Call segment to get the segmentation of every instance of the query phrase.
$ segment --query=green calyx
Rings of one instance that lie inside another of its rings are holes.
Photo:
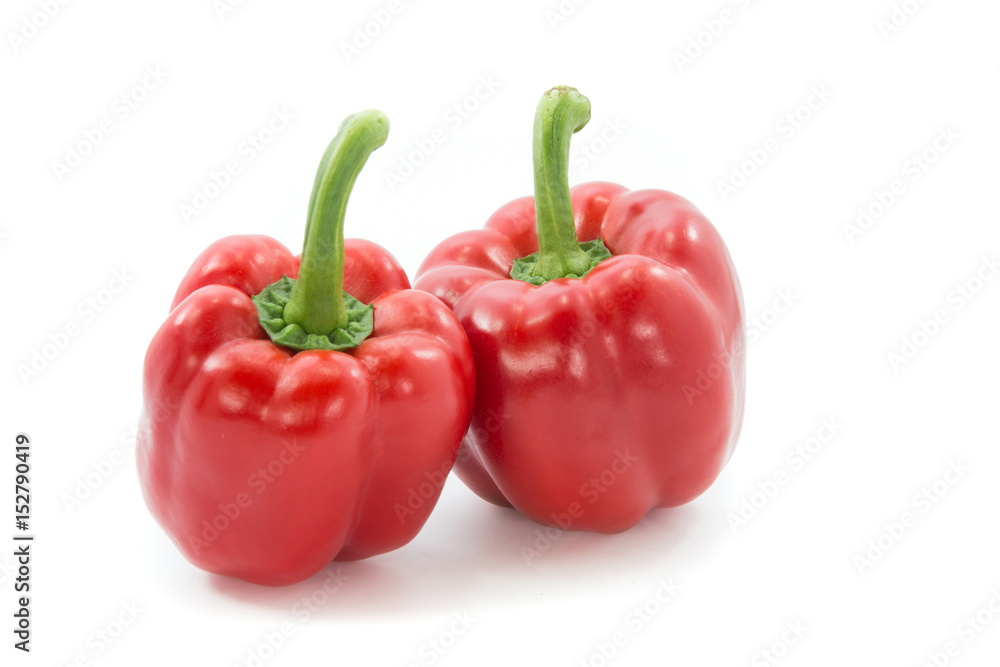
[[[320,349],[339,350],[354,348],[372,333],[373,325],[373,307],[362,303],[343,290],[345,257],[343,228],[347,204],[356,179],[372,152],[384,144],[388,135],[388,119],[380,110],[366,110],[350,116],[343,122],[320,162],[310,199],[302,259],[297,280],[284,276],[253,297],[261,325],[275,343],[298,350]]]
[[[535,117],[533,147],[536,225],[540,252],[515,260],[510,276],[537,286],[558,278],[581,278],[600,262],[610,258],[611,254],[600,239],[579,243],[576,233],[568,177],[569,149],[573,134],[581,129],[590,121],[590,101],[573,87],[558,86],[547,91],[538,104]]]
[[[525,257],[516,259],[510,272],[511,277],[534,285],[539,286],[550,280],[536,273],[539,260],[540,252]],[[582,272],[578,274],[571,273],[556,277],[581,278],[601,262],[612,257],[611,253],[599,238],[592,241],[579,243],[578,246],[587,257],[587,262]]]
[[[298,350],[320,349],[331,350],[342,350],[356,347],[371,334],[373,327],[373,306],[364,304],[346,292],[342,292],[347,321],[344,326],[336,328],[326,334],[310,333],[299,324],[288,324],[285,313],[297,283],[295,279],[283,276],[280,280],[270,285],[252,299],[257,308],[260,323],[274,343]]]

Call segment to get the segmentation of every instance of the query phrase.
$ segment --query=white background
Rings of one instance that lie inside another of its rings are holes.
[[[656,2],[593,0],[584,3],[532,2],[404,1],[386,27],[348,59],[343,49],[389,0],[349,3],[247,1],[221,16],[211,0],[179,3],[68,2],[47,19],[31,0],[8,0],[2,12],[0,259],[4,289],[3,526],[11,522],[14,434],[33,437],[33,652],[12,649],[12,547],[2,549],[3,664],[157,664],[266,665],[337,664],[768,665],[767,649],[784,665],[899,664],[995,665],[1000,653],[1000,538],[998,534],[997,335],[1000,283],[989,263],[1000,247],[997,214],[1000,5],[982,0],[901,3],[913,14],[887,34],[891,0]],[[393,122],[390,137],[360,177],[348,212],[347,233],[386,244],[412,276],[424,255],[444,236],[480,225],[503,202],[531,192],[531,126],[538,97],[553,84],[575,85],[593,101],[593,121],[575,137],[571,182],[601,179],[675,191],[694,201],[722,232],[743,281],[750,333],[746,421],[735,456],[711,490],[685,508],[654,513],[618,537],[552,532],[478,499],[453,477],[422,534],[400,551],[340,567],[341,588],[306,618],[292,610],[320,587],[326,575],[288,588],[267,589],[203,573],[184,561],[149,515],[139,494],[131,443],[139,415],[142,356],[191,260],[209,243],[227,234],[266,233],[298,249],[315,166],[343,117],[366,107],[382,108]],[[242,168],[200,213],[185,220],[181,211],[230,159]],[[386,180],[439,127],[446,139],[394,190]],[[266,127],[276,108],[295,118],[249,161],[240,144]],[[55,167],[107,118],[112,128],[69,174]],[[736,169],[754,172],[728,197],[719,191]],[[656,598],[664,580],[681,587],[666,604]],[[851,234],[861,206],[879,215]],[[799,464],[795,450],[817,437],[810,460]],[[774,141],[762,167],[742,163]],[[35,375],[25,370],[43,350],[50,356]],[[542,549],[529,564],[522,547]],[[123,93],[136,106],[123,118]],[[458,124],[454,104],[471,108]],[[86,300],[104,299],[99,314]]]

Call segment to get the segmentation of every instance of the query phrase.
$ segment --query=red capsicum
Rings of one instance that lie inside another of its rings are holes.
[[[414,286],[436,295],[455,311],[470,340],[477,374],[475,408],[455,473],[478,495],[498,505],[513,507],[537,522],[566,529],[613,533],[632,527],[653,508],[678,506],[697,497],[715,480],[735,448],[744,408],[745,360],[742,294],[734,266],[719,233],[689,201],[663,190],[630,191],[614,183],[594,182],[569,189],[567,171],[571,136],[590,120],[590,102],[574,89],[559,86],[547,92],[538,106],[534,131],[535,197],[520,198],[499,209],[480,230],[463,232],[437,245],[421,266]]]
[[[387,140],[388,120],[373,109],[347,118],[322,158],[311,195],[302,262],[276,240],[265,236],[232,236],[214,243],[196,259],[177,291],[170,315],[152,339],[144,362],[144,425],[136,448],[143,495],[152,513],[190,562],[206,570],[268,585],[290,584],[312,576],[335,559],[359,559],[398,548],[416,536],[434,506],[469,422],[474,387],[473,362],[465,336],[453,313],[427,293],[410,289],[405,273],[389,252],[370,242],[343,238],[344,211],[356,178],[371,153]]]

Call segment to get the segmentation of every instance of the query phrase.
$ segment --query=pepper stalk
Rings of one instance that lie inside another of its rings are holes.
[[[612,256],[600,239],[580,244],[576,233],[568,175],[569,152],[572,135],[586,126],[591,116],[591,106],[588,98],[572,87],[556,86],[545,93],[537,106],[534,125],[533,150],[536,223],[539,252],[516,260],[510,274],[514,278],[537,285],[559,278],[576,278],[584,276],[596,265]]]
[[[385,114],[377,110],[365,110],[345,119],[320,161],[310,198],[301,264],[297,279],[283,277],[254,297],[262,326],[274,342],[295,349],[325,349],[340,350],[355,347],[369,335],[373,328],[372,306],[361,303],[343,290],[345,255],[343,227],[349,198],[357,178],[372,153],[387,140],[389,123]]]

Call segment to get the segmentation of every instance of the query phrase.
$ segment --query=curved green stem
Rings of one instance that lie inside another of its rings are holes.
[[[385,114],[377,110],[366,110],[350,116],[343,122],[320,162],[310,199],[302,259],[298,276],[288,302],[284,308],[284,321],[289,324],[298,324],[309,334],[326,335],[347,325],[348,317],[343,295],[344,267],[344,240],[343,227],[347,203],[357,177],[372,152],[384,144],[387,138],[389,122]]]
[[[546,281],[570,275],[582,276],[591,268],[591,259],[580,247],[576,234],[568,177],[569,148],[572,136],[590,121],[590,101],[573,87],[557,86],[546,92],[536,110],[533,147],[536,223],[540,255],[532,273]]]

